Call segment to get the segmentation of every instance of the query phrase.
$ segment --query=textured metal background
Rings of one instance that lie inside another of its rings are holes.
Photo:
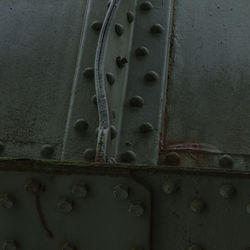
[[[167,249],[180,250],[206,249],[215,250],[219,249],[226,250],[245,250],[250,246],[249,235],[250,205],[249,172],[221,170],[197,170],[194,164],[192,168],[166,167],[160,167],[116,165],[112,167],[108,165],[76,164],[22,160],[0,160],[1,177],[0,192],[0,210],[1,224],[0,243],[4,244],[8,240],[13,240],[20,245],[20,249],[60,249],[62,243],[69,242],[78,249],[89,249],[94,250],[105,249],[150,250],[148,249],[161,250]],[[87,191],[85,198],[79,198],[72,193],[72,187],[80,181],[86,185]],[[62,197],[74,202],[71,212],[66,213],[58,208],[58,203]],[[39,181],[43,187],[38,194],[26,191],[30,179]],[[41,209],[48,230],[54,234],[50,238],[41,221],[40,213],[35,202],[38,195]],[[16,200],[12,208],[4,208],[9,203],[2,199],[2,194],[7,194]],[[120,184],[128,188],[117,192],[116,186]],[[131,204],[140,205],[131,209]]]
[[[194,143],[208,144],[222,152],[234,154],[249,154],[249,134],[248,129],[250,121],[249,112],[249,83],[250,77],[249,72],[250,60],[249,55],[250,47],[248,42],[250,37],[249,28],[249,15],[250,7],[247,1],[197,1],[193,2],[178,0],[175,4],[172,45],[170,79],[168,83],[167,105],[166,140],[168,145],[179,143]]]

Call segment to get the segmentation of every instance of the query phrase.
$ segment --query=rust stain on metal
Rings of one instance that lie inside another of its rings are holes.
[[[45,217],[41,207],[40,196],[41,195],[37,194],[35,196],[36,203],[36,207],[40,220],[41,223],[45,231],[46,231],[49,238],[53,238],[54,236],[52,232],[50,230],[45,219]]]
[[[220,153],[222,152],[215,147],[211,145],[203,143],[199,143],[193,142],[195,143],[181,143],[170,145],[167,146],[166,151],[188,151],[186,150],[194,151],[198,151],[214,153]]]

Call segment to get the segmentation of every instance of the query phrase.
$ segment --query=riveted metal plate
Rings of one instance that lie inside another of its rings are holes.
[[[249,70],[250,60],[249,53],[250,49],[249,42],[250,34],[249,30],[250,26],[249,17],[250,5],[244,1],[200,1],[190,2],[181,0],[175,2],[175,8],[172,51],[171,62],[170,79],[168,86],[166,124],[166,140],[168,145],[190,143],[194,142],[208,144],[223,152],[234,154],[249,154],[249,126],[250,120],[248,108],[250,104],[249,100]]]
[[[78,51],[82,27],[84,21],[87,4],[87,0],[78,0],[73,2],[69,0],[55,1],[23,0],[21,1],[1,1],[0,5],[1,13],[0,30],[2,38],[0,42],[0,82],[1,86],[0,95],[1,114],[0,133],[0,140],[4,145],[4,149],[3,156],[41,158],[41,148],[43,144],[50,144],[53,148],[53,158],[59,159],[61,150],[71,91]]]
[[[126,96],[124,102],[124,108],[119,139],[120,139],[116,157],[119,161],[142,164],[156,164],[158,159],[160,132],[162,116],[165,100],[166,79],[167,69],[169,42],[169,38],[171,31],[171,27],[172,1],[163,1],[159,0],[151,1],[143,1],[141,0],[137,2],[135,23],[133,41],[130,57],[129,69]],[[140,128],[146,124],[149,124],[150,129],[146,130]],[[135,100],[139,104],[131,104],[131,100]],[[140,56],[138,49],[143,51]]]
[[[50,163],[45,173],[46,165],[40,167],[35,171],[25,170],[25,166],[21,167],[22,163],[28,165],[28,161],[22,161],[19,168],[24,171],[1,171],[0,180],[0,218],[1,222],[0,229],[0,245],[5,243],[6,240],[13,240],[22,249],[36,249],[40,250],[45,249],[64,249],[62,245],[67,246],[71,245],[73,249],[87,249],[91,250],[108,249],[115,249],[128,250],[134,247],[142,247],[147,250],[150,249],[151,230],[150,226],[151,212],[151,198],[150,191],[142,184],[137,180],[130,178],[126,175],[93,175],[86,173],[74,172],[74,167],[61,174],[64,167],[60,168],[54,167]],[[3,204],[9,204],[9,201],[2,202],[2,197],[6,197],[6,194],[14,200],[14,206],[10,208],[6,208]]]

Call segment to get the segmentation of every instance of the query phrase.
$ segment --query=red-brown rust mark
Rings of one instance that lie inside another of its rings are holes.
[[[211,145],[203,143],[198,143],[194,142],[196,143],[181,143],[170,145],[167,146],[167,150],[165,151],[184,151],[188,150],[193,151],[207,152],[216,153],[220,153],[222,152],[215,147]]]
[[[41,207],[40,196],[39,194],[35,194],[36,207],[40,220],[41,223],[45,231],[46,231],[49,238],[53,238],[54,236],[52,232],[50,230],[45,219],[45,217]]]

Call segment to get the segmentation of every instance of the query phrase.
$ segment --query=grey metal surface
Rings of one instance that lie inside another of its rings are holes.
[[[249,17],[250,5],[245,1],[226,1],[222,0],[216,1],[198,1],[194,2],[179,0],[175,2],[175,9],[173,30],[170,78],[168,83],[166,129],[166,141],[168,145],[194,142],[208,144],[222,152],[237,154],[249,154],[250,137],[248,128],[250,123],[249,110],[250,103],[249,94],[249,70],[250,60],[249,53],[250,49],[249,42],[250,35],[249,30],[250,26]]]
[[[128,77],[126,94],[124,102],[124,108],[119,137],[119,144],[117,148],[117,159],[126,162],[141,164],[156,164],[158,159],[159,145],[162,116],[165,102],[165,98],[166,80],[169,43],[169,38],[171,31],[170,24],[171,26],[172,1],[166,1],[154,0],[156,1],[138,1],[136,9],[136,15],[132,48],[130,52],[130,57]],[[140,105],[131,105],[131,98],[140,96],[144,102]],[[151,71],[157,72],[157,79],[149,80],[145,80],[145,75]],[[139,127],[145,123],[150,123],[153,129],[142,133]],[[142,46],[146,47],[148,54],[141,56],[136,55],[136,50]],[[160,25],[159,33],[152,32],[152,26]],[[149,2],[152,6],[148,10],[144,8],[145,3]]]
[[[84,164],[49,162],[43,162],[24,160],[0,160],[0,194],[0,215],[1,219],[0,234],[0,245],[7,240],[13,240],[20,245],[20,249],[60,249],[61,244],[68,242],[79,249],[123,249],[130,250],[134,249],[175,250],[193,249],[214,250],[246,250],[250,245],[249,239],[250,199],[249,182],[250,172],[230,170],[212,170],[197,168],[193,163],[192,168],[166,166],[162,167],[116,165]],[[30,187],[31,179],[39,181],[42,187],[38,193],[31,193],[37,191],[37,186]],[[62,202],[62,197],[74,202],[72,207]],[[14,207],[5,197],[15,198]],[[75,188],[78,183],[86,188]],[[47,235],[49,230],[53,237]]]
[[[68,0],[58,1],[42,1],[34,0],[28,1],[25,0],[21,1],[1,1],[0,4],[1,13],[0,28],[1,37],[0,42],[0,83],[1,87],[0,96],[1,117],[0,130],[0,141],[2,141],[5,147],[4,156],[41,158],[41,147],[45,144],[50,144],[54,149],[53,158],[60,158],[60,153],[62,145],[67,113],[79,44],[82,26],[85,14],[87,1],[78,0],[73,2]]]
[[[83,174],[70,174],[42,173],[27,171],[21,172],[1,172],[0,177],[0,217],[1,221],[0,230],[0,248],[6,243],[6,240],[13,240],[20,249],[32,250],[33,249],[41,250],[46,249],[50,250],[55,249],[66,250],[62,247],[66,242],[73,247],[65,249],[76,249],[80,250],[87,249],[91,250],[110,249],[117,249],[126,250],[135,247],[143,247],[143,249],[149,250],[150,239],[151,199],[150,192],[140,183],[132,179],[125,176],[103,176]],[[2,196],[8,194],[14,201],[14,206],[6,209],[6,204],[10,204],[10,201],[3,201]],[[35,184],[40,183],[40,190]]]

